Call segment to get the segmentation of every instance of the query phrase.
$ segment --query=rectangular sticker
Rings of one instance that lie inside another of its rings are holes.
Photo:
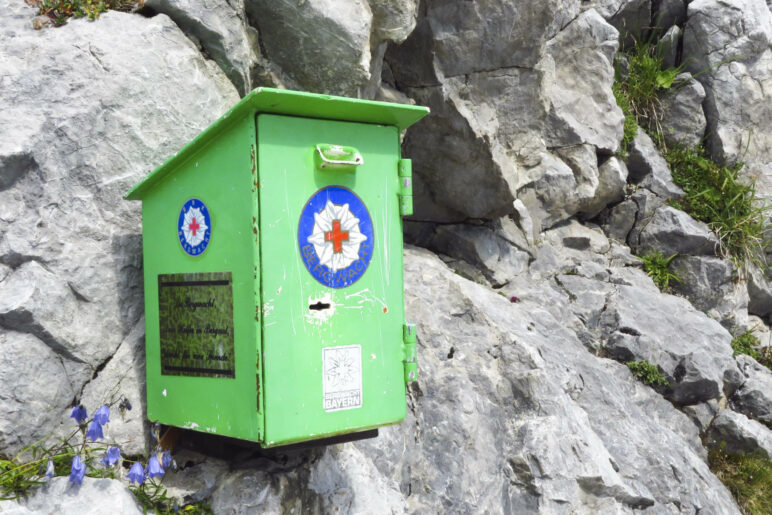
[[[329,412],[359,408],[362,404],[362,380],[361,345],[350,345],[348,346],[323,348],[323,402],[324,410]]]
[[[162,274],[158,276],[161,371],[162,375],[176,375],[206,377],[235,377],[232,272],[208,272],[210,273]]]

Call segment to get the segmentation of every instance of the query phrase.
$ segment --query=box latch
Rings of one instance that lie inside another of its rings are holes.
[[[416,345],[417,339],[416,328],[416,324],[403,324],[403,353],[404,375],[406,384],[417,380],[417,350]]]
[[[399,194],[399,205],[401,217],[413,215],[413,201],[412,178],[412,161],[409,159],[400,159],[398,163],[398,172],[400,183]]]
[[[355,167],[363,164],[364,160],[362,156],[356,148],[348,146],[321,143],[316,145],[314,154],[316,167],[321,170],[325,169],[342,170],[355,170]]]

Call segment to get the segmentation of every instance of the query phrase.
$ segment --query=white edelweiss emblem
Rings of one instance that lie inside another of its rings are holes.
[[[324,209],[314,215],[315,222],[312,233],[306,240],[313,245],[321,264],[326,266],[333,272],[346,268],[359,258],[360,244],[368,239],[360,232],[359,221],[351,212],[348,204],[337,205],[328,200]]]
[[[183,234],[185,239],[188,244],[195,247],[203,241],[208,226],[206,225],[204,216],[199,208],[190,207],[184,216],[182,227]]]

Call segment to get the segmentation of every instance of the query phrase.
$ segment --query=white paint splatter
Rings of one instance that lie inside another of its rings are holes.
[[[162,395],[165,397],[167,397],[167,391],[165,388],[162,392]]]
[[[305,319],[307,323],[315,325],[321,325],[328,322],[334,314],[336,309],[336,305],[330,292],[326,292],[320,297],[315,298],[311,297],[308,297],[308,305],[310,306],[320,303],[325,304],[329,304],[329,308],[315,310],[309,309],[305,315]]]

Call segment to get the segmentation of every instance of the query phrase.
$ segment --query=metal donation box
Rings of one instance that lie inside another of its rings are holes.
[[[400,154],[400,132],[429,113],[425,107],[376,102],[263,88],[256,89],[128,193],[126,199],[142,200],[148,417],[151,421],[258,442],[265,447],[365,431],[403,420],[406,412],[405,384],[415,378],[415,329],[404,322],[402,216],[412,214],[411,166]]]

